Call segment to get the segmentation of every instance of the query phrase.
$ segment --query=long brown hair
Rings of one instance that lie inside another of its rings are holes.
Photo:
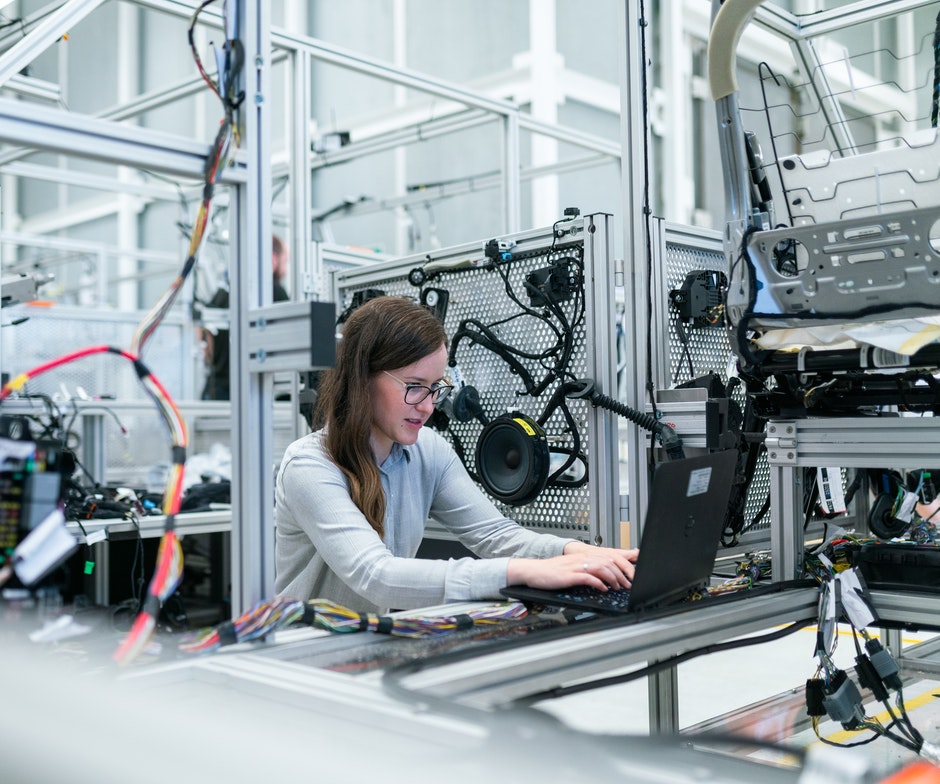
[[[342,339],[338,343],[335,367],[323,374],[319,383],[317,406],[317,423],[327,427],[326,446],[329,456],[347,477],[352,499],[379,535],[383,537],[386,500],[379,471],[371,449],[372,405],[370,381],[375,374],[404,367],[420,360],[447,344],[447,336],[442,323],[430,310],[411,299],[394,296],[381,296],[370,300],[356,309],[345,322]]]

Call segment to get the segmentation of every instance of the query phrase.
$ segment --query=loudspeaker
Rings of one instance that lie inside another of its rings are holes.
[[[488,492],[497,499],[511,506],[519,506],[532,502],[545,487],[549,472],[550,458],[547,440],[543,429],[534,420],[519,412],[512,412],[494,419],[484,427],[476,445],[475,462],[478,476]]]
[[[899,520],[891,514],[894,502],[893,497],[886,494],[879,494],[870,508],[869,517],[869,527],[872,533],[883,539],[889,539],[900,536],[910,527],[910,523]]]

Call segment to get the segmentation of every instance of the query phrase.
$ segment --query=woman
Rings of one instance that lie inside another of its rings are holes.
[[[276,593],[298,599],[323,598],[361,612],[429,606],[446,602],[499,598],[499,589],[514,583],[550,589],[587,584],[601,589],[630,586],[638,551],[596,547],[574,540],[535,533],[506,518],[472,481],[451,446],[425,424],[437,402],[451,390],[443,380],[447,363],[447,336],[437,316],[410,299],[382,295],[358,307],[347,320],[338,346],[336,366],[321,377],[317,406],[318,418],[326,427],[295,442],[286,450],[276,482]],[[415,558],[430,515],[480,558],[433,560]]]

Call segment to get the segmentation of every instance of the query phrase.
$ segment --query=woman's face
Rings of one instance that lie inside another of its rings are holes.
[[[447,358],[447,349],[443,344],[437,351],[410,365],[374,375],[370,381],[372,402],[372,423],[371,444],[377,462],[380,466],[390,453],[393,443],[408,445],[414,444],[422,427],[434,410],[433,396],[429,395],[422,402],[412,405],[404,402],[405,384],[416,384],[430,387],[443,378],[446,370]]]

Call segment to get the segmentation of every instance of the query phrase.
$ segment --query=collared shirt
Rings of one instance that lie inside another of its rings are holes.
[[[351,499],[346,476],[325,454],[323,430],[306,436],[287,447],[276,481],[276,506],[275,593],[300,600],[323,598],[360,612],[408,609],[450,602],[499,598],[499,589],[506,586],[509,557],[550,557],[562,554],[565,545],[572,540],[530,531],[502,514],[470,478],[452,447],[437,432],[423,427],[415,444],[406,448],[396,444],[379,470],[386,496],[385,539],[381,539]],[[436,560],[415,558],[430,516],[479,558]]]

